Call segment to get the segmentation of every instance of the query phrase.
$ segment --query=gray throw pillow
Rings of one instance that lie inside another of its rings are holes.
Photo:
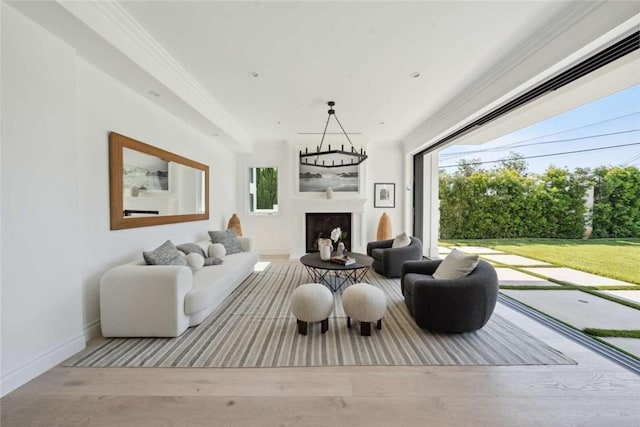
[[[145,261],[148,265],[178,265],[187,266],[188,264],[185,257],[181,253],[173,244],[169,239],[160,246],[152,251],[144,251],[143,254]]]
[[[205,259],[204,266],[206,266],[217,265],[222,264],[223,260],[219,258],[212,257],[208,257],[206,258]]]
[[[234,229],[230,229],[225,231],[209,231],[208,234],[210,235],[212,243],[220,243],[225,247],[226,251],[226,255],[228,255],[242,252],[241,244],[237,237],[236,230]]]
[[[186,254],[195,253],[199,254],[200,255],[204,258],[208,257],[207,256],[204,251],[202,247],[195,243],[185,243],[177,246],[177,249]]]

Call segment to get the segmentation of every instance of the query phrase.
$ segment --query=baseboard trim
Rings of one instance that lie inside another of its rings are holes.
[[[101,323],[100,319],[97,319],[84,326],[83,333],[84,331],[85,342],[88,342],[94,339],[98,338],[102,336],[101,327]]]
[[[63,344],[44,353],[11,372],[3,376],[0,380],[0,398],[21,386],[80,351],[86,347],[85,335],[81,334]]]
[[[637,360],[595,339],[584,333],[531,308],[510,297],[503,294],[498,294],[498,300],[504,305],[530,317],[555,331],[618,364],[640,376],[640,361]]]

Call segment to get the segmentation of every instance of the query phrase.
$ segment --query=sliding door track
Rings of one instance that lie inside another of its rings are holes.
[[[609,346],[599,341],[580,331],[570,327],[507,296],[503,294],[498,294],[498,301],[508,307],[528,316],[568,338],[590,349],[640,376],[640,361]]]

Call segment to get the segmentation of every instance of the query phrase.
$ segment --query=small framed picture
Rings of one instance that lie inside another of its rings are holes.
[[[374,183],[374,208],[395,208],[395,183]]]

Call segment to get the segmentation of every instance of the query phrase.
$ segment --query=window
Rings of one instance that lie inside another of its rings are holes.
[[[277,168],[271,167],[257,167],[249,169],[249,211],[252,213],[278,213],[278,172]]]

